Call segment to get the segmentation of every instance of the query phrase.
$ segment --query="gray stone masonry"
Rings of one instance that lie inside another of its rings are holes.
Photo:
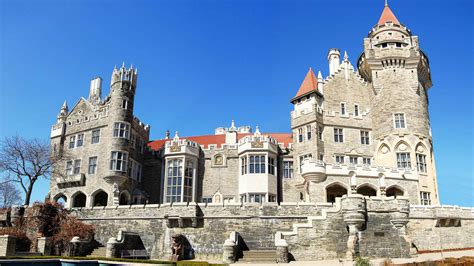
[[[13,256],[15,255],[16,241],[16,237],[9,235],[2,235],[4,236],[0,236],[0,257],[5,256]]]

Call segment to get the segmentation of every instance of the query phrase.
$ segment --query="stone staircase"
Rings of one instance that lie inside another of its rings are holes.
[[[237,263],[244,263],[242,264],[249,263],[255,264],[258,263],[276,263],[276,250],[250,250],[246,251],[243,251],[243,257],[238,260]]]
[[[92,253],[86,256],[87,257],[100,257],[105,258],[106,256],[106,247],[105,247],[102,245],[100,245],[91,252]]]

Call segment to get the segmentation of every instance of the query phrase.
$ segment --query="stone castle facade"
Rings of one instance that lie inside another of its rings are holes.
[[[291,133],[264,133],[257,127],[231,125],[217,128],[213,135],[183,137],[177,133],[159,140],[149,140],[150,127],[134,116],[134,98],[137,87],[137,69],[124,67],[113,69],[109,96],[102,97],[102,78],[92,79],[88,99],[82,98],[70,111],[64,103],[51,133],[52,153],[64,158],[56,167],[51,183],[49,200],[63,200],[67,207],[75,208],[80,219],[96,225],[96,239],[103,244],[119,245],[115,236],[119,230],[132,231],[140,235],[144,245],[152,258],[167,258],[172,234],[184,235],[199,259],[217,258],[230,263],[243,257],[250,250],[269,250],[276,253],[277,261],[341,258],[352,258],[359,255],[373,257],[410,257],[420,250],[474,248],[474,241],[468,236],[474,233],[474,209],[440,205],[428,109],[428,89],[432,86],[428,59],[420,48],[418,39],[406,26],[402,25],[386,4],[379,20],[364,40],[363,52],[354,67],[346,54],[331,48],[328,53],[329,75],[325,78],[309,70],[291,102],[294,107],[290,115]]]
[[[56,200],[63,197],[69,207],[83,207],[146,203],[202,202],[209,203],[232,202],[334,202],[335,198],[346,194],[357,193],[367,196],[407,196],[412,204],[439,204],[434,157],[428,110],[428,89],[432,86],[428,59],[419,46],[418,37],[399,22],[390,9],[386,6],[379,21],[364,40],[364,50],[357,63],[357,70],[350,62],[345,52],[342,60],[339,49],[329,49],[329,76],[324,79],[319,71],[317,77],[310,68],[293,100],[294,108],[291,112],[291,133],[261,133],[258,128],[253,132],[249,126],[236,127],[233,121],[229,128],[217,128],[214,135],[180,137],[177,132],[173,138],[149,141],[150,128],[134,116],[134,98],[137,88],[137,69],[123,67],[112,72],[109,96],[102,98],[102,78],[92,79],[88,99],[83,98],[69,111],[65,102],[52,129],[51,142],[54,152],[67,154],[68,159],[57,168],[65,172],[51,180],[51,197]]]

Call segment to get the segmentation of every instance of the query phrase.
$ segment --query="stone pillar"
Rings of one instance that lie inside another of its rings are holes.
[[[227,239],[224,244],[223,247],[223,262],[228,264],[233,263],[236,261],[236,243],[231,239]]]
[[[15,236],[7,235],[3,235],[1,236],[0,237],[0,257],[9,256],[14,256],[16,252],[15,253],[16,245],[16,238]]]
[[[349,229],[349,237],[347,243],[347,250],[346,255],[347,259],[353,259],[359,253],[358,246],[359,241],[358,234],[361,230],[366,221],[365,222],[366,210],[366,205],[365,200],[363,196],[358,194],[352,194],[354,195],[349,195],[341,199],[341,208],[343,216],[344,221],[347,225]]]
[[[288,245],[286,244],[284,245],[282,245],[276,246],[276,255],[277,263],[287,263],[289,262],[289,258]]]
[[[404,245],[400,245],[401,251],[400,257],[408,257],[417,251],[411,247],[411,240],[406,233],[406,226],[409,221],[408,216],[409,218],[410,207],[408,199],[400,198],[395,199],[397,205],[397,209],[393,210],[391,214],[391,219],[390,221],[394,228],[398,230],[400,238],[404,240],[408,244],[407,248],[403,248]]]
[[[106,245],[106,258],[115,258],[119,257],[118,254],[120,250],[119,247],[121,243],[116,240],[118,239],[113,237],[109,239]]]
[[[37,239],[38,243],[38,252],[42,253],[44,255],[42,256],[47,256],[51,255],[51,238],[49,237],[41,237]]]

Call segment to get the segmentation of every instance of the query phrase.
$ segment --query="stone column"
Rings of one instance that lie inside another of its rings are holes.
[[[277,263],[287,263],[289,262],[289,258],[288,245],[286,244],[284,245],[280,245],[276,246],[276,255]]]
[[[106,245],[106,258],[115,258],[119,257],[118,254],[120,250],[119,247],[121,243],[116,240],[118,239],[113,237],[109,239]]]
[[[231,239],[227,239],[224,244],[223,247],[223,262],[226,263],[234,263],[236,260],[236,243]]]
[[[354,195],[349,195],[341,199],[341,207],[344,221],[347,225],[349,229],[349,237],[347,243],[347,250],[346,255],[347,259],[353,259],[359,252],[358,247],[359,241],[358,234],[361,230],[363,225],[365,224],[366,206],[365,200],[363,196],[356,194],[352,194]]]
[[[16,252],[15,253],[16,245],[16,238],[15,236],[7,235],[3,235],[1,236],[0,237],[0,257],[7,256],[14,256]]]
[[[37,239],[38,243],[38,252],[42,253],[44,255],[42,256],[47,256],[51,255],[51,238],[49,237],[41,237]]]
[[[395,201],[398,207],[392,211],[391,215],[391,219],[390,221],[393,227],[397,229],[401,238],[408,244],[407,248],[402,248],[405,246],[400,244],[401,251],[400,257],[410,257],[411,254],[417,252],[411,249],[411,240],[406,233],[406,226],[409,221],[408,216],[409,218],[410,207],[408,199],[401,198],[397,198]]]

